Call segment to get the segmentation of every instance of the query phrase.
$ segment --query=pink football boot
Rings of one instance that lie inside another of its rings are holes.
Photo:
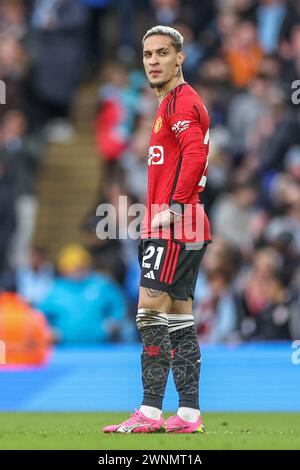
[[[173,416],[172,416],[165,421],[165,431],[168,433],[204,433],[205,431],[204,427],[202,423],[202,418],[200,415],[196,422],[189,422],[184,420],[177,415]]]
[[[151,419],[147,417],[141,412],[139,410],[135,410],[128,420],[121,423],[117,425],[112,425],[104,427],[103,430],[104,433],[145,433],[164,432],[163,419],[162,414],[160,419],[158,420]]]

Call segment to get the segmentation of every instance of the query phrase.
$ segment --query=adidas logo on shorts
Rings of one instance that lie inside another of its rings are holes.
[[[149,271],[148,273],[143,276],[146,277],[144,278],[155,279],[154,273],[153,271]]]

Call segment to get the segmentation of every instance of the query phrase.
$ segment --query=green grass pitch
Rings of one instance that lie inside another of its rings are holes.
[[[73,449],[124,450],[128,449],[143,450],[151,449],[160,450],[178,450],[235,449],[300,449],[300,413],[204,413],[205,434],[185,435],[145,434],[106,435],[102,433],[102,426],[120,422],[129,416],[124,413],[102,413],[0,413],[0,449]]]

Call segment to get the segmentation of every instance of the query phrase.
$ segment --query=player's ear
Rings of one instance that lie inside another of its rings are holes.
[[[182,65],[185,59],[185,53],[182,51],[181,51],[177,53],[177,65],[180,66]]]

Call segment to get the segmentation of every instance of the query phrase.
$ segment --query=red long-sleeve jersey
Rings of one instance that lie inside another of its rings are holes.
[[[162,101],[157,111],[151,136],[148,158],[148,182],[147,211],[142,224],[142,238],[153,238],[176,239],[185,243],[205,242],[210,241],[210,228],[208,219],[201,204],[199,195],[204,189],[206,183],[208,166],[209,136],[209,115],[200,97],[190,85],[185,83],[179,85],[168,94]],[[169,229],[151,230],[151,221],[154,215],[169,207],[174,208],[174,212],[178,212],[178,208],[182,209],[183,217]]]

